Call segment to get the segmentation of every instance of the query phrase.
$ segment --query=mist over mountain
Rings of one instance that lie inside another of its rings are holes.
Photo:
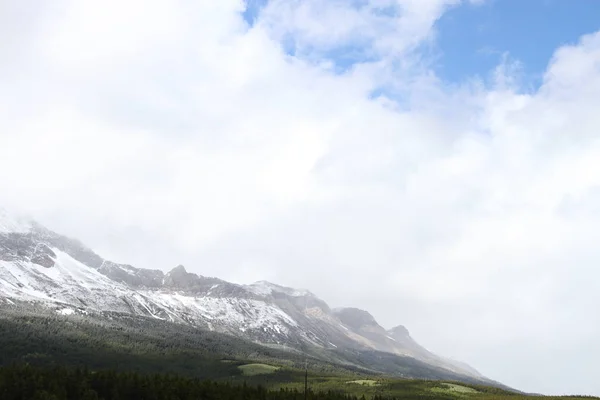
[[[78,241],[56,233],[33,221],[12,216],[3,209],[0,214],[0,300],[5,307],[30,304],[33,309],[49,310],[61,315],[102,315],[106,313],[116,313],[144,319],[150,318],[167,323],[181,324],[199,329],[232,335],[249,342],[294,353],[301,353],[342,365],[350,365],[394,375],[435,378],[448,377],[472,381],[491,382],[469,366],[448,360],[426,350],[413,339],[406,328],[400,326],[387,330],[378,324],[374,317],[367,311],[356,308],[331,308],[322,300],[309,291],[291,288],[264,281],[248,285],[235,284],[213,277],[206,277],[188,272],[184,265],[177,265],[166,273],[112,262],[103,258]],[[356,365],[343,354],[348,351],[354,354],[362,354],[363,360]],[[371,352],[388,355],[385,362],[364,358]],[[400,357],[392,362],[394,356]]]

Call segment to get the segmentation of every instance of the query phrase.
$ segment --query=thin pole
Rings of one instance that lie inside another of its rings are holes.
[[[308,382],[308,373],[307,364],[305,364],[305,377],[304,394],[304,400],[307,400],[307,396]]]
[[[304,391],[304,400],[307,400],[308,390],[308,363],[306,349],[305,351],[305,370]],[[304,300],[304,307],[304,312],[305,318],[309,318],[307,316],[307,297],[305,293]]]

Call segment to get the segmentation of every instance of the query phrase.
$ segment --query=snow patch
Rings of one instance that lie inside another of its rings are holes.
[[[74,314],[76,312],[72,309],[68,308],[64,308],[56,311],[58,314],[66,316]]]
[[[98,310],[109,311],[132,312],[127,303],[123,301],[123,297],[131,296],[132,290],[122,284],[116,283],[94,269],[83,264],[56,248],[50,248],[55,254],[55,265],[51,268],[46,268],[26,260],[15,262],[0,261],[0,292],[5,296],[27,301],[41,301],[53,304],[74,304]]]
[[[134,269],[127,266],[122,266],[122,268],[121,269],[125,271],[128,274],[132,276],[134,276],[136,275],[136,271]]]
[[[244,286],[249,290],[255,294],[263,296],[267,296],[272,295],[273,292],[283,293],[293,297],[299,297],[308,296],[312,294],[307,290],[301,289],[296,289],[280,286],[267,281],[259,281],[249,285]]]
[[[145,296],[152,297],[153,301],[159,306],[180,312],[185,312],[210,322],[213,326],[220,326],[227,327],[244,332],[246,330],[268,330],[287,335],[290,326],[297,326],[296,321],[278,307],[260,300],[237,298],[218,298],[206,296],[195,297],[169,292],[144,292]]]

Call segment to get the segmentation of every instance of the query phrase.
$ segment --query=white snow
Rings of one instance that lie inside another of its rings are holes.
[[[268,296],[275,292],[283,293],[295,297],[299,297],[311,295],[311,293],[307,290],[302,289],[298,290],[298,289],[289,288],[274,284],[270,282],[266,281],[259,281],[247,286],[246,284],[245,288],[256,294],[263,296]]]
[[[132,276],[134,276],[136,275],[136,271],[135,270],[131,268],[126,266],[122,266],[121,269],[125,271],[128,274]]]
[[[259,300],[234,298],[194,297],[177,293],[161,292],[143,292],[146,296],[151,297],[158,305],[172,309],[183,311],[200,316],[214,324],[223,325],[238,329],[242,327],[248,329],[266,328],[281,333],[287,333],[288,327],[298,325],[292,318],[276,306]]]
[[[51,248],[56,255],[54,267],[46,268],[28,261],[12,262],[0,261],[0,287],[7,296],[24,300],[39,300],[51,303],[81,304],[98,310],[125,311],[131,311],[120,298],[132,292],[126,286],[116,283],[95,270],[75,260],[67,254],[57,249]],[[80,302],[83,298],[85,303]]]
[[[386,337],[394,341],[396,341],[393,337],[387,336]]]
[[[55,265],[49,268],[42,267],[25,259],[17,262],[0,261],[0,297],[18,299],[28,301],[41,301],[54,306],[58,305],[58,314],[69,315],[74,312],[73,306],[85,310],[115,311],[148,316],[154,318],[202,325],[207,324],[211,330],[252,334],[251,332],[264,331],[270,335],[283,336],[290,335],[293,328],[298,326],[296,321],[270,300],[250,299],[235,297],[215,297],[204,294],[196,296],[164,290],[135,290],[123,284],[113,281],[96,270],[81,263],[65,253],[55,248],[51,248],[55,255]]]
[[[268,296],[272,294],[273,290],[269,283],[269,282],[264,281],[260,281],[255,283],[251,285],[246,286],[247,289],[254,293],[258,295],[264,296]]]

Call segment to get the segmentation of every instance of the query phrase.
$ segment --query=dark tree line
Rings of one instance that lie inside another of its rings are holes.
[[[304,400],[304,394],[295,389],[268,390],[264,387],[196,379],[178,375],[158,374],[147,375],[134,372],[118,372],[110,370],[91,371],[87,369],[70,369],[61,367],[45,368],[20,365],[0,368],[0,398],[4,400],[23,400],[27,399],[44,400],[116,400],[135,399],[160,400],[164,399],[175,400],[197,399],[212,400]],[[308,391],[308,400],[359,400],[355,397],[331,391],[315,393]]]

